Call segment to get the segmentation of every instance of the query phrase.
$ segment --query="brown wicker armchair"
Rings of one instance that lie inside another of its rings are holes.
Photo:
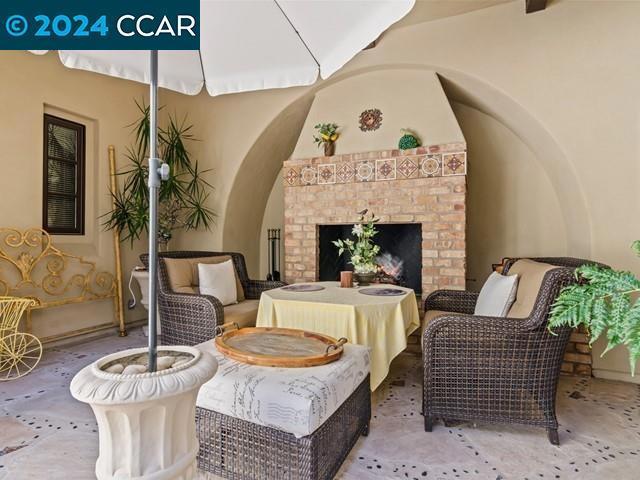
[[[159,252],[159,268],[158,301],[161,329],[161,343],[165,345],[195,345],[214,338],[216,327],[225,323],[225,308],[216,297],[194,293],[178,293],[172,289],[165,259],[190,259],[208,257],[229,256],[233,261],[236,272],[247,300],[258,300],[263,291],[284,286],[283,282],[255,280],[249,279],[243,254],[232,252],[185,251]],[[148,254],[139,256],[144,265],[148,268]]]
[[[555,407],[557,384],[564,352],[571,332],[569,328],[557,330],[555,336],[547,331],[547,320],[550,309],[561,288],[575,280],[573,269],[589,261],[570,258],[532,258],[532,260],[557,266],[544,274],[530,314],[525,318],[482,317],[473,315],[478,293],[440,290],[429,295],[425,302],[426,319],[433,310],[447,312],[432,319],[423,333],[423,357],[424,367],[423,410],[425,430],[431,432],[435,420],[469,420],[494,423],[527,424],[546,428],[550,443],[559,445]],[[509,259],[504,266],[506,274],[517,259]]]

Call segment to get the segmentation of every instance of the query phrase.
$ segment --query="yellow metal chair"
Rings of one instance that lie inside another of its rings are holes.
[[[11,297],[0,297],[0,381],[6,381],[15,379],[25,375],[35,368],[42,356],[42,345],[39,339],[33,335],[28,333],[18,332],[19,322],[24,312],[29,308],[37,305],[37,301],[29,298]]]

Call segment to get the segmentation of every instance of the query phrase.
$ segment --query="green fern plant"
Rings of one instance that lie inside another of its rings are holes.
[[[640,297],[640,280],[630,272],[620,271],[594,265],[585,265],[576,269],[576,278],[584,281],[564,288],[552,306],[549,323],[550,332],[556,327],[568,326],[573,328],[583,325],[590,332],[590,345],[606,332],[608,343],[603,355],[613,348],[622,344],[628,348],[632,375],[635,375],[635,365],[640,356]],[[637,255],[640,256],[640,240],[636,240],[632,246]]]

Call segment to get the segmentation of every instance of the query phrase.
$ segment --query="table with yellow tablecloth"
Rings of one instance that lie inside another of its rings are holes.
[[[263,292],[260,300],[257,322],[257,327],[271,327],[294,328],[321,333],[338,338],[345,337],[352,343],[368,346],[371,350],[371,389],[375,390],[388,374],[391,361],[407,347],[407,337],[420,326],[420,322],[416,298],[413,290],[404,288],[405,294],[396,296],[372,296],[359,293],[359,288],[340,288],[338,282],[318,282],[324,289],[319,291],[305,292],[286,291],[280,288]],[[373,287],[402,288],[392,285],[376,285]]]

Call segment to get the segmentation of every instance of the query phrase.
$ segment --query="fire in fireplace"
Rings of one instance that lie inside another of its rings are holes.
[[[380,254],[377,259],[378,269],[378,280],[385,283],[391,283],[413,288],[419,295],[422,290],[422,229],[421,224],[376,224],[378,232],[374,241],[381,247]],[[348,252],[338,258],[336,247],[332,244],[333,240],[348,238],[352,238],[351,231],[353,225],[318,225],[319,240],[318,277],[321,281],[338,279],[340,271],[354,269],[349,263]]]

